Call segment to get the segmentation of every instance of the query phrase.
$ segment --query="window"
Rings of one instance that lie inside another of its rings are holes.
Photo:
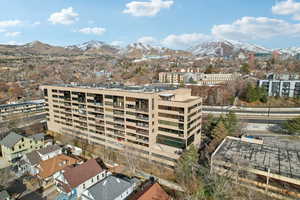
[[[46,89],[44,89],[44,96],[47,97],[48,95],[48,90]]]
[[[83,189],[85,189],[85,184],[83,184]]]
[[[92,177],[91,182],[92,184],[94,182]]]
[[[97,175],[97,181],[99,181],[99,175]]]

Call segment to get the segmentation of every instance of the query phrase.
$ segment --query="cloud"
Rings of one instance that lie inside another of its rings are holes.
[[[224,38],[238,40],[245,40],[264,39],[268,39],[277,36],[297,36],[300,32],[300,24],[292,24],[287,22],[283,20],[271,18],[263,17],[257,17],[259,18],[251,17],[244,17],[237,20],[230,24],[215,25],[212,29],[212,33],[215,37],[220,38]]]
[[[2,28],[13,27],[21,24],[22,22],[19,20],[9,20],[5,21],[0,21],[0,28]]]
[[[288,0],[286,1],[282,1],[278,2],[273,6],[272,7],[272,11],[274,14],[283,15],[292,15],[294,20],[300,20],[300,2],[296,2],[293,0]]]
[[[136,41],[139,43],[148,44],[153,44],[157,43],[157,40],[153,37],[149,36],[145,36],[140,38]]]
[[[54,12],[56,13],[51,14],[48,20],[49,21],[54,24],[60,24],[67,25],[75,23],[78,19],[79,14],[75,12],[74,12],[72,7],[68,7],[70,8],[63,9],[59,12]]]
[[[15,37],[21,34],[21,32],[6,32],[5,35],[7,37]]]
[[[124,45],[124,42],[122,41],[112,41],[110,44],[114,46],[120,46]]]
[[[31,24],[34,26],[37,26],[41,24],[41,22],[39,21],[37,21]]]
[[[135,1],[133,1],[129,3],[126,4],[126,9],[122,11],[124,12],[122,13],[129,14],[139,17],[140,16],[153,16],[157,15],[160,11],[162,9],[166,8],[170,8],[174,3],[174,1],[170,0],[151,0],[147,2]]]
[[[211,36],[199,33],[190,33],[192,34],[187,34],[175,35],[173,34],[168,36],[161,41],[161,43],[165,46],[172,48],[186,48],[196,44],[194,43],[197,43],[202,42],[206,40],[211,39]]]
[[[105,28],[97,27],[86,27],[88,28],[83,28],[77,31],[84,34],[88,34],[101,35],[106,32],[106,29]]]

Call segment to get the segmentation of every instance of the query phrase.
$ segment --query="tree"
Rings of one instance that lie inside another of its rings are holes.
[[[241,67],[241,73],[244,74],[249,74],[250,72],[250,68],[248,64],[246,63],[244,63]]]
[[[282,125],[282,127],[286,132],[287,134],[296,135],[300,135],[300,117],[297,118],[288,120],[289,121],[285,121]]]
[[[210,65],[206,68],[205,73],[206,74],[212,74],[214,71],[213,67],[214,66]]]
[[[224,139],[225,137],[229,135],[229,133],[225,126],[223,121],[219,121],[216,127],[213,129],[212,134],[216,140],[217,139],[219,141]]]
[[[225,121],[224,119],[224,124],[230,135],[233,135],[235,132],[237,128],[238,122],[237,116],[236,115],[233,111],[229,111],[229,112],[226,116]]]
[[[192,144],[181,156],[178,161],[175,169],[175,173],[178,181],[187,191],[192,192],[194,187],[193,186],[195,182],[197,182],[196,178],[196,174],[198,167],[198,162],[199,156],[196,147]]]

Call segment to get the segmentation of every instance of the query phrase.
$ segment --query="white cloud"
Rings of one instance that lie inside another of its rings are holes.
[[[22,22],[19,20],[9,20],[5,21],[0,21],[0,28],[2,28],[13,27],[21,24]]]
[[[136,41],[139,43],[148,44],[153,44],[157,43],[157,40],[153,37],[149,36],[145,36],[140,38]]]
[[[237,20],[230,24],[215,25],[212,29],[212,34],[219,38],[224,38],[238,40],[266,39],[271,38],[277,36],[297,36],[300,32],[300,24],[292,24],[287,22],[283,20],[271,18],[261,17],[256,18],[254,17],[244,17]]]
[[[21,34],[21,32],[6,32],[5,35],[7,37],[15,37]]]
[[[151,0],[147,2],[135,1],[133,1],[129,3],[126,4],[126,9],[122,11],[124,12],[122,13],[130,14],[134,16],[153,16],[157,15],[160,11],[161,9],[166,8],[170,8],[174,3],[174,1],[170,0]]]
[[[112,41],[110,44],[114,46],[120,46],[124,45],[124,42],[122,41]]]
[[[272,7],[272,11],[274,14],[283,15],[293,15],[293,19],[298,20],[300,20],[300,2],[296,2],[293,0],[286,0],[288,1],[283,1],[277,2],[277,4],[273,6]]]
[[[204,34],[196,33],[190,33],[192,34],[188,34],[174,35],[175,34],[170,35],[163,39],[161,43],[165,46],[172,48],[186,48],[196,44],[194,43],[197,43],[202,42],[211,38],[212,37]]]
[[[41,24],[41,22],[39,21],[37,21],[32,24],[33,26],[37,26]]]
[[[97,27],[86,27],[88,28],[83,28],[77,31],[84,34],[88,34],[101,35],[106,32],[106,29],[105,28]]]
[[[6,30],[4,29],[0,29],[0,33],[6,32]]]
[[[60,24],[67,25],[72,24],[77,21],[78,21],[78,18],[79,14],[75,12],[74,12],[72,7],[68,7],[70,8],[63,9],[59,12],[52,13],[48,20],[49,21],[54,24]]]

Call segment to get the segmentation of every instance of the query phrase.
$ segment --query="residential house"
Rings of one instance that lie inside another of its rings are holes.
[[[31,152],[31,151],[39,149],[43,147],[44,145],[44,138],[41,134],[35,135],[28,137],[23,136],[14,132],[11,132],[5,137],[0,141],[1,149],[2,153],[2,157],[6,160],[10,162],[13,162],[20,158],[27,153]]]
[[[83,192],[106,177],[107,175],[107,171],[101,167],[100,163],[98,163],[96,159],[91,159],[84,163],[75,167],[71,167],[67,168],[61,172],[55,181],[57,186],[58,191],[67,195],[68,196],[75,195],[79,198]]]
[[[41,149],[33,151],[24,155],[23,159],[25,163],[18,168],[24,172],[29,172],[29,174],[33,176],[38,174],[38,170],[37,167],[40,162],[54,157],[60,154],[62,154],[62,149],[57,145],[51,145]]]
[[[149,179],[151,180],[149,180],[143,184],[135,194],[131,195],[129,199],[132,200],[170,200],[172,199],[155,180]]]
[[[80,163],[80,160],[74,158],[63,154],[61,154],[54,157],[40,162],[37,166],[38,174],[37,173],[38,178],[42,180],[42,184],[45,188],[46,187],[53,184],[55,179],[59,176],[60,171],[65,169],[70,166]]]
[[[82,200],[100,200],[98,199],[105,200],[123,200],[127,198],[134,190],[136,186],[136,179],[129,179],[128,177],[115,175],[111,175],[106,177],[106,178],[84,191],[81,197]]]

